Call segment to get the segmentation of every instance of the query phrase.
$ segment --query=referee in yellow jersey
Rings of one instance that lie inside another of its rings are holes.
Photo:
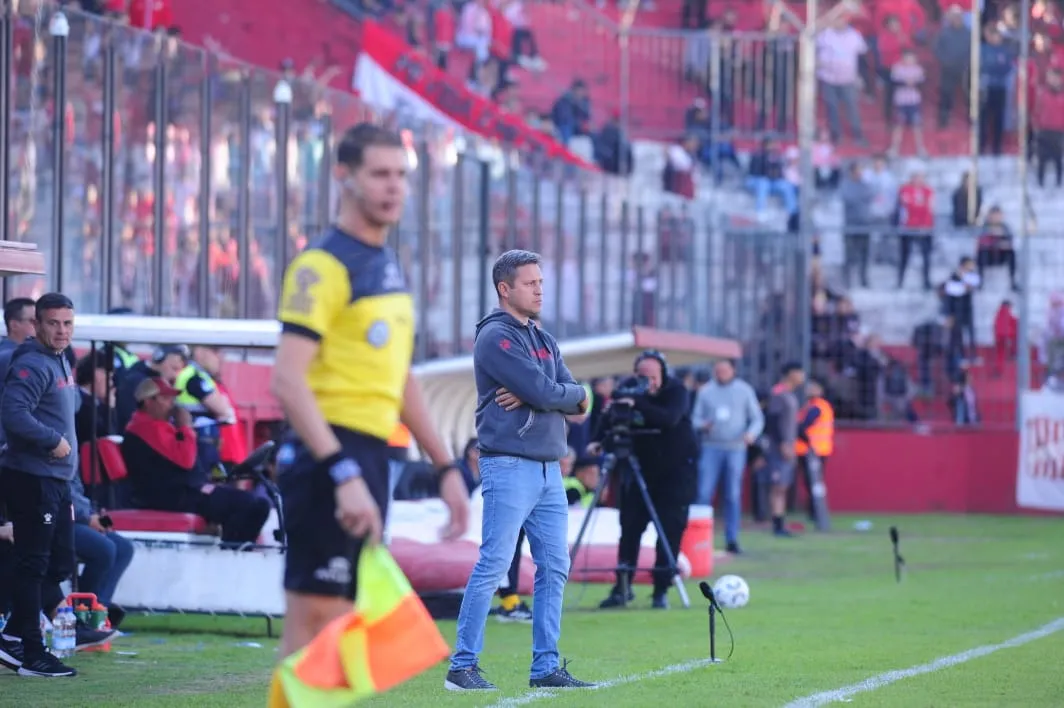
[[[339,142],[334,173],[341,189],[337,222],[293,261],[285,275],[279,315],[282,327],[271,385],[295,434],[280,449],[277,460],[288,543],[285,568],[286,612],[281,658],[307,645],[330,621],[349,611],[357,586],[357,559],[364,542],[379,542],[389,498],[389,438],[401,419],[438,470],[440,495],[451,512],[445,539],[464,534],[468,520],[468,495],[462,477],[433,428],[420,388],[410,371],[415,325],[413,301],[394,251],[386,246],[388,231],[400,220],[407,191],[408,157],[398,135],[365,122],[348,129]]]

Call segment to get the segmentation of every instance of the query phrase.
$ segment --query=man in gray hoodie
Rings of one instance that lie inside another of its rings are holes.
[[[17,673],[26,676],[73,676],[77,673],[45,650],[38,620],[42,609],[42,588],[56,586],[74,572],[74,514],[69,481],[77,470],[75,414],[80,394],[64,350],[69,346],[73,334],[74,314],[72,301],[60,293],[48,293],[35,302],[36,337],[19,344],[12,356],[0,402],[0,422],[8,442],[0,471],[0,494],[5,500],[14,529],[13,577],[11,583],[12,613],[7,634],[21,638],[22,661]]]
[[[569,571],[568,508],[559,461],[567,454],[566,415],[584,414],[590,404],[584,388],[577,383],[565,365],[554,338],[536,325],[542,307],[543,281],[539,255],[517,249],[500,255],[492,270],[493,281],[500,307],[477,324],[473,357],[478,399],[476,419],[484,509],[480,557],[467,584],[458,620],[456,645],[444,686],[449,690],[497,690],[495,686],[483,678],[478,664],[491,600],[510,564],[522,525],[528,537],[536,566],[532,628],[531,688],[587,688],[593,685],[573,678],[559,660],[558,641],[560,636],[563,594]]]
[[[746,465],[747,448],[761,435],[764,425],[764,418],[754,390],[747,382],[736,377],[734,363],[729,360],[720,360],[714,367],[714,379],[698,390],[692,417],[692,424],[702,443],[696,503],[712,506],[721,471],[725,476],[726,527],[725,534],[728,552],[735,554],[742,553],[738,541],[741,512],[741,489],[743,472]]]

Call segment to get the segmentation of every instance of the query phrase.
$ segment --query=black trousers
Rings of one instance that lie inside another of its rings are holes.
[[[194,512],[211,523],[220,524],[222,528],[221,539],[224,544],[255,543],[270,512],[270,504],[266,499],[236,488],[224,486],[216,486],[208,495],[198,491]]]
[[[270,503],[265,499],[243,490],[217,484],[208,495],[197,489],[183,489],[171,496],[163,497],[156,494],[149,499],[138,500],[142,508],[197,514],[210,523],[222,525],[221,539],[223,544],[233,546],[256,541],[270,511]]]
[[[847,287],[851,285],[851,272],[856,268],[861,287],[868,287],[868,269],[870,253],[870,234],[866,232],[846,232],[844,236],[844,280]]]
[[[1038,160],[1038,185],[1044,187],[1047,168],[1050,164],[1054,167],[1056,174],[1056,186],[1061,187],[1064,176],[1064,133],[1057,131],[1039,131],[1036,137],[1036,145]]]
[[[515,553],[508,571],[507,576],[508,585],[505,587],[500,586],[497,592],[499,597],[505,597],[519,594],[520,565],[522,560],[522,555],[521,550],[525,540],[525,529],[522,527],[519,533]]]
[[[675,492],[668,489],[650,489],[650,496],[663,528],[665,539],[658,538],[653,576],[654,595],[665,594],[672,583],[674,570],[670,570],[664,543],[668,544],[674,558],[678,556],[682,537],[687,525],[689,507],[687,502],[676,498]],[[618,551],[618,567],[635,569],[638,565],[641,537],[652,520],[641,493],[635,483],[629,482],[622,487],[620,498],[620,516],[621,534]],[[634,577],[634,570],[617,571],[617,586],[621,586],[624,576],[629,587]]]
[[[4,573],[3,582],[8,583],[12,614],[5,633],[22,639],[25,654],[28,660],[42,656],[45,650],[40,629],[40,615],[43,608],[49,616],[63,598],[59,584],[73,575],[76,565],[74,546],[74,515],[69,482],[59,479],[38,477],[10,468],[3,468],[0,472],[0,494],[6,503],[9,520],[13,523],[14,539],[10,562],[10,572]]]
[[[1006,87],[990,87],[985,90],[982,107],[980,124],[981,146],[985,152],[988,148],[993,155],[1002,154],[1005,115],[1008,98]]]
[[[932,289],[930,273],[931,269],[932,235],[928,232],[902,232],[900,236],[900,259],[898,271],[898,289],[902,287],[912,249],[914,245],[919,249],[922,257],[922,275],[925,289]]]

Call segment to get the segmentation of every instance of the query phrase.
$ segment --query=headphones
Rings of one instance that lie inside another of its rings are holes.
[[[641,362],[650,359],[657,361],[661,365],[662,371],[662,377],[664,381],[670,378],[671,374],[665,355],[656,349],[647,349],[638,356],[633,364],[633,368],[637,367]]]

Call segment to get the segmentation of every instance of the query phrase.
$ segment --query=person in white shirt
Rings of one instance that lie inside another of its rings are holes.
[[[492,40],[492,21],[490,13],[486,6],[486,0],[471,0],[466,3],[461,12],[455,39],[456,47],[472,51],[478,64],[483,64],[489,59]]]
[[[816,42],[817,76],[826,107],[829,127],[832,139],[836,142],[842,137],[839,110],[840,104],[844,107],[853,137],[862,146],[867,144],[864,138],[857,106],[858,92],[862,82],[859,71],[859,59],[869,49],[862,35],[851,27],[847,18],[841,17],[817,35]]]

